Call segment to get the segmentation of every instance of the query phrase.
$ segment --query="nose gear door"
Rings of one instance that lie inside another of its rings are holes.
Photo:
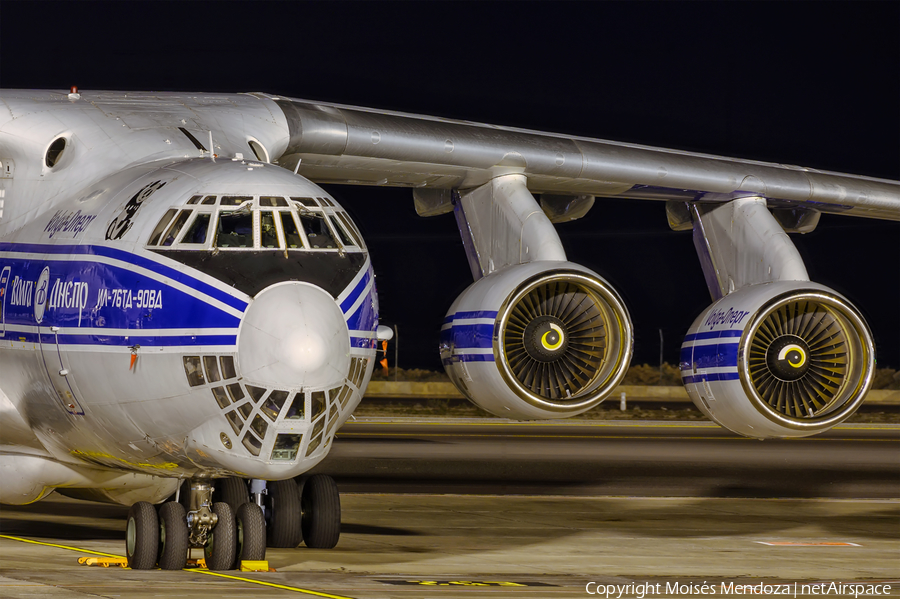
[[[41,330],[40,334],[41,350],[44,363],[49,379],[57,394],[64,409],[72,415],[84,415],[84,411],[77,398],[73,383],[70,380],[71,374],[65,364],[59,344],[59,327],[49,327],[49,331]]]
[[[54,388],[63,407],[71,415],[85,415],[76,395],[74,385],[70,380],[70,373],[64,361],[59,342],[59,326],[47,325],[42,324],[47,313],[48,299],[50,288],[50,271],[49,266],[44,268],[37,282],[34,299],[34,317],[37,324],[39,341],[43,361],[49,381]]]

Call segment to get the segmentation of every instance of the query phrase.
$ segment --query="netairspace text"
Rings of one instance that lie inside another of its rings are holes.
[[[700,583],[691,582],[641,583],[631,583],[623,585],[610,585],[594,582],[586,583],[585,590],[588,595],[602,596],[608,599],[619,599],[632,596],[642,599],[653,596],[692,595],[782,595],[796,597],[800,595],[822,595],[863,597],[889,595],[892,587],[886,584],[871,584],[832,582],[804,583],[795,582],[784,584],[767,583],[741,584],[732,582],[710,583],[704,581]]]

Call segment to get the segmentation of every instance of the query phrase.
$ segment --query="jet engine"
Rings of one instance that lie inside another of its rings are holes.
[[[685,387],[696,406],[713,421],[737,434],[758,438],[807,436],[827,430],[851,416],[862,402],[872,382],[874,370],[874,345],[870,330],[858,310],[844,298],[827,287],[806,281],[780,281],[744,287],[723,297],[697,318],[686,335],[681,351],[680,368]]]
[[[609,395],[625,375],[631,358],[633,333],[630,318],[622,300],[607,282],[591,270],[569,262],[546,261],[515,265],[479,279],[456,299],[442,325],[440,350],[445,369],[458,389],[478,406],[498,416],[522,420],[570,417],[593,408]]]

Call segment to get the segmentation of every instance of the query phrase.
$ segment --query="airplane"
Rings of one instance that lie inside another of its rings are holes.
[[[671,229],[690,230],[713,303],[689,327],[681,347],[680,367],[685,388],[700,411],[727,430],[754,438],[802,437],[825,431],[853,415],[872,384],[876,348],[861,311],[840,294],[811,280],[788,234],[814,230],[822,213],[900,221],[900,182],[798,167],[254,93],[233,94],[63,90],[2,90],[0,99],[0,503],[34,503],[51,493],[130,506],[126,527],[126,554],[130,568],[184,568],[190,547],[202,547],[208,568],[222,571],[265,556],[266,547],[334,547],[340,535],[340,496],[331,477],[305,474],[328,455],[336,432],[358,406],[373,372],[378,345],[392,335],[380,322],[374,270],[364,239],[349,213],[319,183],[409,187],[419,216],[455,215],[474,281],[451,305],[440,328],[439,356],[454,385],[472,402],[499,417],[526,420],[573,417],[595,407],[619,385],[631,361],[633,331],[628,309],[619,293],[596,272],[568,260],[553,224],[583,218],[598,197],[663,202]]]

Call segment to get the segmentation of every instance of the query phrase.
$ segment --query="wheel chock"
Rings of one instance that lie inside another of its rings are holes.
[[[78,563],[84,565],[105,567],[116,566],[124,568],[127,568],[127,558],[97,557],[82,557],[78,559]]]
[[[270,569],[267,560],[242,560],[240,563],[240,571],[245,572],[264,572],[275,571]]]
[[[206,564],[204,558],[200,558],[194,559],[192,558],[187,560],[186,564],[186,568],[197,568],[206,569]]]

